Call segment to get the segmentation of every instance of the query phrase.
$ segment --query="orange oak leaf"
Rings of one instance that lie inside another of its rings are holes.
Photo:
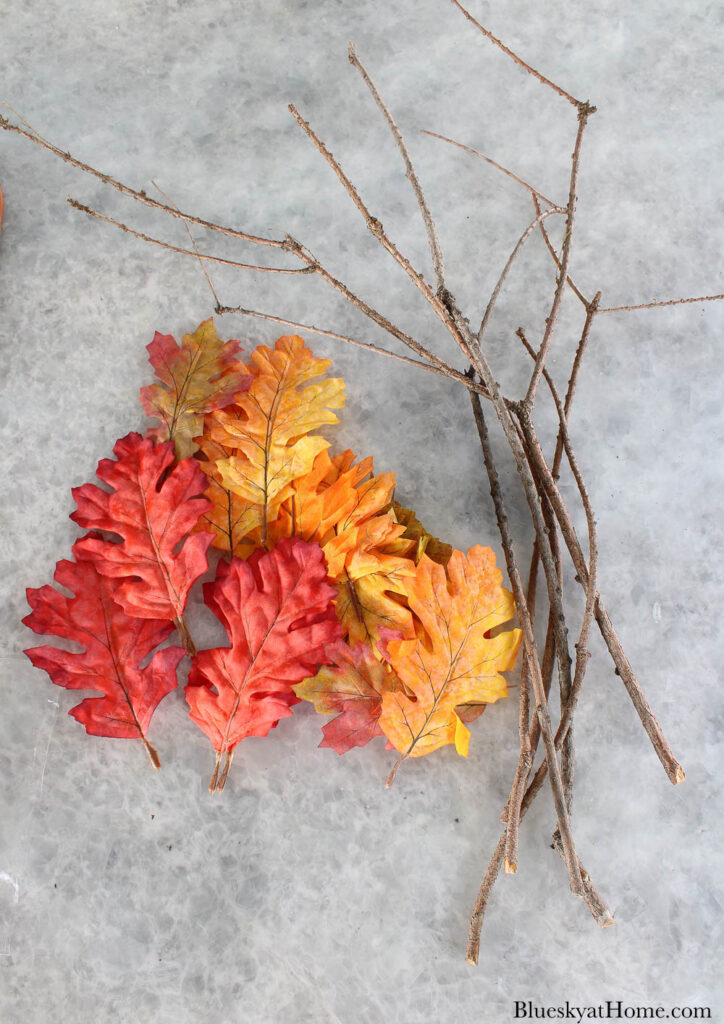
[[[104,696],[88,697],[69,711],[92,735],[122,738],[141,738],[153,766],[159,768],[159,757],[146,735],[152,715],[162,698],[177,686],[176,669],[185,652],[181,647],[168,647],[155,653],[147,665],[140,667],[149,653],[170,635],[173,628],[169,621],[129,617],[113,599],[116,582],[99,574],[93,562],[81,558],[77,561],[58,561],[54,577],[56,583],[72,592],[71,598],[49,585],[27,589],[27,598],[32,610],[22,621],[36,633],[56,636],[77,642],[84,649],[78,654],[47,645],[29,649],[24,652],[35,666],[45,670],[55,684],[70,689],[98,691]],[[72,551],[77,558],[81,553],[77,542]]]
[[[370,482],[361,483],[372,474],[372,458],[368,457],[356,464],[354,452],[347,450],[331,458],[327,449],[317,455],[310,471],[292,482],[290,495],[285,501],[276,520],[269,524],[268,539],[275,542],[285,536],[298,536],[306,540],[314,540],[323,546],[343,528],[348,518],[360,506]]]
[[[235,747],[246,736],[266,736],[281,718],[291,714],[290,707],[299,701],[292,687],[314,673],[325,660],[326,645],[339,638],[340,632],[331,604],[335,590],[326,582],[326,567],[320,546],[294,538],[282,540],[272,552],[259,551],[246,562],[236,558],[229,564],[220,561],[216,580],[204,586],[204,600],[228,631],[231,646],[200,651],[194,658],[186,691],[191,717],[211,740],[217,756],[209,790],[218,791],[224,788]]]
[[[378,722],[382,706],[382,695],[385,691],[396,692],[401,688],[401,683],[389,665],[377,658],[369,645],[361,644],[351,647],[341,641],[327,646],[326,659],[330,664],[322,667],[317,674],[294,687],[297,696],[312,703],[318,713],[337,716],[322,728],[324,737],[319,747],[330,747],[340,755],[355,747],[363,746],[376,736],[383,734]]]
[[[194,459],[186,459],[174,465],[174,448],[169,441],[156,446],[136,433],[131,433],[114,445],[116,460],[104,459],[98,463],[97,477],[111,488],[110,493],[90,482],[72,490],[78,508],[70,517],[81,527],[119,534],[121,543],[91,535],[79,541],[76,546],[82,557],[93,559],[100,574],[124,580],[115,592],[115,598],[128,615],[143,618],[170,619],[176,624],[187,647],[193,648],[183,621],[183,613],[190,588],[208,566],[206,551],[213,537],[209,532],[186,536],[209,506],[208,500],[200,496],[206,486],[206,479]]]
[[[278,518],[269,524],[268,539],[276,541],[284,536],[299,536],[306,540],[314,540],[323,546],[331,575],[335,576],[342,570],[347,553],[356,546],[354,528],[388,507],[395,485],[395,475],[391,473],[374,476],[372,458],[368,457],[355,464],[355,454],[348,450],[331,457],[325,449],[318,454],[310,471],[291,483],[290,494],[281,507]]]
[[[275,518],[293,480],[311,470],[316,455],[330,445],[327,440],[309,432],[324,425],[339,422],[332,410],[344,406],[344,384],[341,378],[316,379],[325,373],[332,362],[315,358],[299,336],[286,336],[278,339],[273,350],[261,345],[252,353],[250,369],[253,375],[247,392],[237,395],[234,410],[214,412],[208,437],[238,454],[216,462],[223,486],[247,501],[261,507],[261,544],[266,543],[268,524]]]
[[[380,628],[394,628],[407,635],[412,635],[412,619],[405,603],[405,578],[414,576],[415,564],[406,554],[415,546],[415,540],[404,537],[406,527],[396,522],[394,514],[387,512],[395,485],[395,475],[390,473],[372,476],[372,461],[369,457],[354,465],[354,454],[348,450],[333,458],[325,451],[318,455],[310,472],[292,483],[292,495],[284,503],[277,519],[269,526],[269,538],[292,535],[319,542],[323,548],[330,578],[337,588],[336,612],[350,644],[363,643],[373,644],[378,638]]]
[[[459,551],[453,552],[446,570],[423,554],[413,580],[407,580],[408,604],[425,632],[413,640],[391,640],[385,645],[389,661],[408,691],[384,694],[380,725],[389,742],[402,754],[387,780],[389,785],[402,759],[428,754],[446,744],[454,743],[459,754],[468,756],[469,732],[456,711],[456,706],[474,703],[487,704],[507,695],[506,681],[500,673],[514,666],[522,632],[516,628],[490,637],[490,631],[511,619],[514,613],[513,596],[501,585],[502,573],[496,568],[494,554],[489,548],[475,546],[465,555]]]
[[[157,382],[141,389],[140,396],[146,414],[161,421],[160,425],[149,430],[147,436],[156,441],[172,440],[179,460],[193,455],[197,447],[194,437],[202,433],[204,414],[233,403],[235,394],[248,386],[251,378],[236,357],[241,343],[236,340],[223,341],[217,337],[213,319],[208,319],[200,324],[194,333],[184,335],[180,347],[171,335],[156,333],[153,340],[147,347],[150,362],[156,372]]]

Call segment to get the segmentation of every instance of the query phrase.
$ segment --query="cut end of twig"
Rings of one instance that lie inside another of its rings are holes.
[[[504,869],[505,873],[510,874],[517,874],[517,864],[515,861],[511,861],[508,857],[505,857],[504,864]]]
[[[597,919],[597,924],[602,928],[610,927],[615,923],[613,916],[607,908]]]
[[[674,772],[672,778],[672,784],[677,785],[685,781],[686,776],[684,771],[681,765],[677,764]]]
[[[469,952],[466,955],[466,963],[473,966],[478,966],[478,951],[473,952],[475,953]]]

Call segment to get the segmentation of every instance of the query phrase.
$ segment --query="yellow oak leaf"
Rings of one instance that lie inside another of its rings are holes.
[[[261,506],[261,542],[266,544],[268,525],[278,514],[281,504],[288,496],[291,481],[311,471],[317,455],[330,445],[326,439],[308,434],[322,425],[339,422],[333,410],[344,406],[344,384],[341,378],[329,378],[315,382],[331,365],[330,361],[315,358],[299,336],[286,336],[277,340],[274,350],[261,345],[252,353],[250,368],[253,377],[247,391],[236,396],[234,410],[213,413],[209,436],[212,440],[235,451],[234,455],[216,464],[224,486],[247,501]]]
[[[204,414],[234,403],[236,393],[247,386],[249,379],[246,368],[236,357],[241,344],[236,340],[223,341],[217,336],[213,320],[209,319],[200,324],[194,333],[184,335],[180,347],[171,335],[156,334],[147,348],[149,359],[156,372],[157,382],[141,389],[140,396],[146,414],[161,421],[160,425],[150,429],[147,436],[157,442],[173,439],[177,458],[183,459],[193,455],[197,448],[194,438],[202,432]]]
[[[489,548],[475,546],[466,553],[454,551],[446,569],[423,554],[417,567],[414,579],[406,581],[408,604],[424,631],[415,640],[389,641],[387,647],[389,662],[411,696],[404,692],[383,695],[380,726],[390,742],[401,754],[398,764],[407,757],[422,756],[453,742],[459,754],[467,757],[469,733],[456,709],[460,705],[487,704],[507,695],[506,681],[500,673],[514,667],[522,631],[514,629],[490,636],[490,631],[511,619],[515,610],[512,594],[501,585],[502,573],[496,568],[494,554]]]
[[[337,616],[350,644],[365,642],[373,645],[379,639],[381,627],[400,631],[406,637],[414,635],[413,619],[407,604],[407,587],[415,576],[415,563],[410,559],[391,552],[404,529],[388,512],[372,518],[347,531],[350,546],[344,561],[336,573],[330,572],[338,591],[335,607]]]
[[[327,440],[318,436],[302,436],[291,445],[276,444],[267,438],[260,441],[251,437],[239,439],[237,443],[239,453],[217,462],[216,467],[224,487],[233,492],[246,501],[259,506],[263,534],[260,542],[265,543],[269,523],[277,517],[281,504],[289,494],[289,486],[293,480],[307,472],[312,465],[317,454],[330,444]]]
[[[234,452],[204,436],[198,439],[201,456],[199,463],[208,480],[208,486],[203,495],[211,501],[211,508],[201,516],[196,529],[214,533],[213,546],[220,549],[231,557],[250,554],[253,547],[246,551],[248,537],[261,526],[261,506],[246,500],[227,488],[217,467],[218,461],[227,460]]]

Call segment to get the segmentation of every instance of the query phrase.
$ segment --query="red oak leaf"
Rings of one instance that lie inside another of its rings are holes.
[[[200,495],[208,483],[194,459],[183,460],[174,467],[173,443],[166,442],[157,446],[137,433],[131,433],[116,443],[114,450],[117,460],[103,459],[98,463],[97,476],[113,490],[109,492],[89,483],[72,490],[79,509],[69,517],[83,527],[115,533],[122,538],[120,543],[96,537],[87,537],[76,543],[81,557],[92,558],[101,575],[124,579],[113,595],[128,615],[141,618],[169,619],[175,621],[188,647],[190,642],[182,617],[189,590],[208,565],[206,552],[213,536],[207,532],[186,536],[211,503]]]
[[[159,767],[157,752],[145,737],[152,715],[164,696],[176,687],[176,668],[185,651],[179,647],[169,647],[156,652],[145,667],[139,667],[148,654],[171,634],[173,626],[167,620],[130,618],[112,598],[117,584],[99,574],[93,562],[82,559],[76,562],[64,560],[58,562],[54,576],[56,582],[76,595],[70,598],[49,585],[27,589],[27,598],[32,610],[22,621],[35,632],[74,640],[83,647],[82,653],[73,653],[48,645],[29,649],[24,652],[35,666],[45,670],[55,684],[66,688],[100,691],[104,696],[88,697],[69,711],[92,735],[142,739],[154,767]],[[77,542],[72,553],[79,556]]]
[[[377,658],[368,644],[359,644],[352,648],[341,641],[328,646],[325,659],[332,664],[322,666],[316,675],[295,686],[294,690],[298,697],[313,702],[316,712],[338,716],[322,728],[324,737],[319,747],[330,747],[340,755],[355,747],[365,746],[373,737],[383,734],[379,724],[383,691],[397,692],[403,687],[391,667]],[[388,630],[395,638],[402,637],[398,632]]]
[[[291,687],[314,673],[325,660],[325,647],[340,636],[340,629],[331,603],[337,592],[327,583],[327,568],[320,545],[292,538],[281,540],[269,554],[260,549],[247,562],[234,558],[229,565],[221,561],[216,581],[204,585],[204,600],[228,631],[232,646],[201,651],[194,657],[186,691],[191,717],[210,739],[218,755],[210,786],[211,792],[223,789],[236,745],[247,736],[266,736],[281,718],[291,714],[290,707],[299,701]],[[222,770],[221,754],[226,755]]]

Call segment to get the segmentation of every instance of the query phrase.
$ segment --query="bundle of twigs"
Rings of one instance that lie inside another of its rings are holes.
[[[509,873],[516,872],[519,824],[547,778],[550,782],[557,819],[553,840],[567,867],[571,891],[584,899],[598,925],[608,926],[614,920],[579,859],[570,825],[574,775],[573,718],[589,661],[588,640],[594,620],[601,633],[620,678],[672,784],[683,782],[684,771],[672,752],[621,645],[597,587],[598,552],[595,517],[571,439],[569,417],[582,362],[595,319],[602,314],[665,305],[722,299],[724,294],[615,307],[602,307],[600,291],[588,298],[569,277],[581,149],[586,126],[595,109],[546,78],[499,41],[456,0],[451,1],[470,23],[525,71],[570,104],[577,113],[577,128],[571,160],[567,205],[559,206],[510,170],[473,151],[529,191],[535,212],[503,268],[476,332],[448,288],[436,226],[398,126],[352,46],[348,60],[360,74],[395,139],[425,225],[434,272],[434,286],[397,247],[328,148],[294,106],[289,111],[339,179],[375,239],[411,279],[469,366],[462,372],[432,353],[336,278],[303,244],[288,234],[282,239],[262,237],[183,213],[172,202],[155,199],[75,159],[34,132],[0,117],[0,126],[25,137],[133,199],[185,222],[192,245],[188,250],[151,237],[69,198],[73,207],[154,244],[199,259],[215,296],[217,314],[235,313],[258,317],[299,330],[337,339],[454,380],[468,390],[523,636],[523,661],[519,700],[519,758],[508,800],[501,816],[504,827],[481,885],[473,910],[467,949],[468,962],[477,963],[483,916],[501,865]],[[416,359],[335,332],[255,310],[221,305],[206,269],[207,262],[270,273],[317,275],[372,321],[413,352]],[[535,347],[520,328],[517,333],[532,361],[529,383],[522,399],[503,396],[486,353],[486,329],[506,278],[525,242],[539,230],[557,269],[554,292],[542,339]],[[535,538],[526,587],[512,539],[481,398],[490,403],[507,440],[529,509]],[[561,397],[546,367],[565,291],[570,289],[582,306],[583,324],[565,395]],[[245,242],[277,249],[295,258],[300,267],[264,267],[199,252],[190,230],[191,224]],[[541,380],[549,389],[558,415],[558,435],[552,459],[546,459],[533,421]],[[583,601],[582,625],[571,656],[562,589],[571,585],[563,570],[563,547],[568,551]],[[574,528],[572,516],[557,484],[564,456],[571,468],[587,524],[587,553]],[[542,568],[548,600],[547,630],[541,651],[534,636],[536,581]],[[556,252],[545,226],[550,216],[566,218],[561,253]],[[559,678],[560,716],[554,729],[548,701],[554,670]],[[535,773],[532,768],[541,739],[544,755]]]

